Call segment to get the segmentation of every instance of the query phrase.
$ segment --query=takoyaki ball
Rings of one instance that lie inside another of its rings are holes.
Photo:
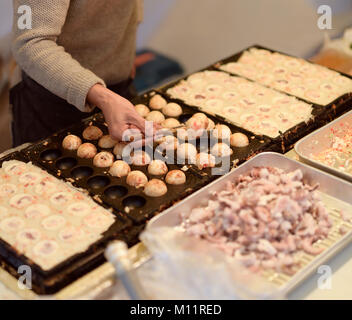
[[[138,188],[143,187],[148,183],[148,179],[146,175],[143,172],[139,171],[131,171],[128,175],[126,181],[127,184],[133,187],[134,187]]]
[[[217,140],[229,140],[232,133],[229,127],[225,125],[221,124],[217,124],[213,130],[212,131],[212,137]]]
[[[179,105],[175,103],[168,103],[162,110],[163,114],[167,116],[168,117],[172,117],[176,118],[180,116],[181,115],[183,111],[180,105]]]
[[[233,154],[233,150],[230,147],[230,146],[224,143],[217,143],[212,147],[211,152],[214,156],[219,157],[225,157],[230,156]]]
[[[100,139],[98,143],[99,147],[103,148],[104,149],[109,149],[114,147],[117,143],[117,141],[113,139],[112,139],[110,135],[106,135],[101,138]]]
[[[173,118],[169,118],[165,120],[161,123],[161,125],[164,129],[165,128],[171,129],[177,127],[181,126],[180,125],[180,123],[177,119]]]
[[[207,129],[209,122],[208,118],[203,114],[202,113],[198,113],[194,115],[186,122],[186,125],[187,129],[191,129],[195,131]]]
[[[196,164],[199,170],[202,170],[207,168],[211,168],[215,167],[216,163],[216,160],[214,156],[210,154],[206,153],[199,153],[196,157]]]
[[[113,165],[114,161],[114,156],[113,154],[109,152],[104,151],[99,153],[94,157],[93,162],[94,166],[101,168],[105,168],[110,167]]]
[[[156,122],[154,123],[161,124],[165,119],[165,117],[161,112],[157,111],[152,111],[146,116],[146,120],[149,121]]]
[[[159,144],[165,141],[165,137],[174,135],[173,134],[172,131],[166,128],[162,128],[157,131],[154,137],[154,141]]]
[[[197,149],[196,148],[193,144],[186,143],[179,145],[179,147],[177,149],[177,156],[179,159],[188,160],[194,161],[196,157],[197,153]]]
[[[189,133],[187,129],[185,128],[179,128],[181,129],[177,129],[177,137],[181,140],[186,141],[190,140]]]
[[[166,136],[158,143],[160,143],[158,149],[164,151],[175,150],[178,148],[179,144],[179,142],[177,138],[173,136]]]
[[[128,128],[130,129],[126,129],[123,133],[122,140],[125,142],[129,142],[138,141],[142,139],[143,138],[143,134],[139,129],[135,128]]]
[[[131,169],[129,165],[124,161],[120,160],[114,162],[109,171],[109,172],[112,176],[120,178],[123,177],[127,176],[131,171]]]
[[[84,143],[78,148],[77,152],[77,156],[80,158],[86,159],[90,159],[95,157],[97,153],[97,149],[96,148],[93,144],[89,143]]]
[[[165,180],[167,184],[174,185],[181,185],[186,183],[186,176],[184,172],[180,170],[171,170],[166,176]]]
[[[159,176],[166,174],[168,172],[168,168],[165,162],[164,162],[160,160],[153,160],[148,167],[148,173],[152,175]]]
[[[247,147],[249,144],[249,140],[247,136],[245,134],[241,133],[233,133],[230,138],[230,142],[231,146],[236,147],[242,148],[243,147]]]
[[[155,95],[151,98],[149,103],[149,107],[154,110],[160,110],[164,108],[167,104],[166,100],[161,96],[157,94],[158,95]]]
[[[123,142],[118,142],[115,146],[113,150],[113,152],[115,155],[117,159],[122,159],[124,155],[125,156],[127,157],[130,155],[128,154],[124,154],[124,150],[127,145],[127,143]],[[125,153],[128,153],[126,147]]]
[[[214,129],[215,128],[215,124],[213,120],[209,119],[208,118],[209,125],[208,123],[207,131],[210,131]]]
[[[168,190],[166,184],[162,181],[158,179],[152,179],[146,184],[144,188],[144,192],[147,196],[152,197],[160,197],[166,194]]]
[[[193,116],[194,118],[201,119],[204,121],[205,121],[209,118],[205,115],[207,114],[201,113],[195,113]]]
[[[142,104],[139,104],[135,106],[136,111],[140,116],[144,118],[150,113],[150,109],[146,106]]]
[[[134,152],[131,158],[132,164],[136,166],[145,166],[151,163],[151,158],[148,153],[145,152],[140,150],[138,150]]]
[[[77,150],[80,146],[82,144],[82,140],[77,136],[73,135],[69,135],[65,137],[62,143],[62,147],[65,149],[70,150]]]
[[[96,140],[100,139],[103,135],[103,133],[101,129],[97,127],[92,125],[92,126],[87,127],[83,132],[83,138],[87,140]]]

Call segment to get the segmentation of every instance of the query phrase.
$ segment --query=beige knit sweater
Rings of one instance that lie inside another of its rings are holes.
[[[14,0],[13,54],[19,65],[31,78],[56,95],[66,100],[82,111],[88,112],[92,109],[86,104],[87,93],[92,86],[98,83],[105,85],[116,84],[128,78],[131,73],[135,56],[135,46],[137,25],[141,20],[142,10],[142,0]],[[17,8],[22,5],[30,6],[32,10],[32,30],[21,30],[16,26],[19,16]]]

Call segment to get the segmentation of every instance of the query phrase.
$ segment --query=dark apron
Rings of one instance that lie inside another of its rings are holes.
[[[34,142],[47,137],[84,119],[95,113],[101,111],[97,109],[90,113],[85,113],[80,111],[74,106],[70,104],[65,100],[55,95],[36,82],[23,72],[22,75],[22,81],[10,90],[10,105],[12,105],[12,114],[13,118],[12,123],[13,146],[15,147],[27,142]],[[108,88],[118,94],[130,100],[136,96],[136,92],[133,85],[133,80],[130,79],[116,85],[110,86]]]

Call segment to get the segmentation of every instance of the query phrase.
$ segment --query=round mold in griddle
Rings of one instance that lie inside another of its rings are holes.
[[[128,192],[128,190],[127,188],[123,186],[116,185],[111,187],[110,187],[105,190],[104,193],[105,196],[113,200],[126,196]]]
[[[110,180],[108,177],[104,176],[94,176],[87,181],[87,185],[92,189],[100,189],[105,187],[109,185],[110,184]]]
[[[85,166],[81,166],[76,168],[71,171],[71,176],[76,179],[82,179],[87,178],[93,175],[94,171],[91,167]]]
[[[61,170],[67,170],[71,169],[76,166],[78,162],[77,161],[75,158],[69,157],[64,157],[66,158],[62,158],[57,161],[56,162],[56,167]]]
[[[40,158],[45,161],[53,161],[57,159],[62,156],[62,152],[58,149],[49,149],[44,151],[40,154]]]
[[[133,209],[142,208],[146,203],[146,199],[140,196],[131,196],[123,200],[123,206],[126,207],[127,207],[133,210]]]
[[[185,124],[192,116],[192,114],[183,114],[181,115],[180,115],[178,119],[180,123]]]

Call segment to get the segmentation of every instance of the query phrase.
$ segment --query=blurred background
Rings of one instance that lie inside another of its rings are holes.
[[[137,44],[138,53],[152,52],[148,59],[140,59],[139,63],[140,67],[137,73],[136,86],[140,92],[185,74],[195,71],[255,43],[277,50],[305,58],[311,58],[320,63],[346,71],[352,69],[349,58],[351,47],[344,42],[326,42],[327,35],[331,39],[341,38],[345,29],[352,26],[352,0],[251,0],[145,0],[144,22],[140,25]],[[11,58],[10,45],[10,34],[12,22],[12,0],[0,0],[0,152],[11,147],[10,122],[10,115],[8,101],[8,90],[13,82],[14,63]],[[317,9],[320,4],[331,5],[333,16],[332,30],[320,30],[317,25],[318,16]]]

